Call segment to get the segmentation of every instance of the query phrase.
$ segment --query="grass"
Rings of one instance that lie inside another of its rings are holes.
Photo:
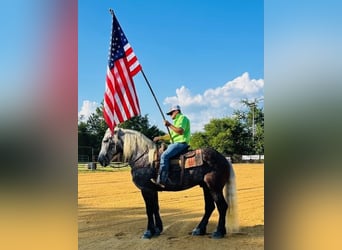
[[[97,162],[96,163],[96,170],[88,169],[88,163],[79,163],[78,166],[78,171],[79,173],[96,172],[114,172],[123,171],[127,171],[131,169],[130,166],[125,163],[111,163],[109,166],[103,167]]]

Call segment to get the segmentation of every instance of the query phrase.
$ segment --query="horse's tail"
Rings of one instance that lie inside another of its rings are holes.
[[[226,201],[228,205],[228,209],[226,215],[226,225],[229,233],[238,232],[239,230],[239,226],[237,200],[236,184],[235,179],[235,174],[231,163],[229,163],[230,165],[230,173],[229,178],[224,188],[224,196]]]

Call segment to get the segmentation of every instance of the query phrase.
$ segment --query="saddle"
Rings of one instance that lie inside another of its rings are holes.
[[[195,167],[203,165],[202,149],[197,149],[196,150],[192,150],[188,151],[187,152],[175,157],[170,160],[170,166],[178,166],[183,169]]]
[[[182,152],[178,155],[170,159],[169,171],[169,175],[171,179],[175,179],[177,178],[172,178],[172,176],[178,175],[179,180],[179,184],[181,185],[183,181],[184,171],[186,169],[198,167],[203,165],[203,158],[202,149],[198,149],[192,150],[188,148]],[[166,145],[164,144],[163,143],[159,150],[155,152],[153,163],[157,173],[159,172],[160,164],[160,156],[166,149]]]

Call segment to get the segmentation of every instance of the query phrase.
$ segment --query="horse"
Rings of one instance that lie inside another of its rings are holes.
[[[138,131],[123,129],[116,127],[112,133],[108,128],[103,138],[101,148],[98,157],[98,162],[103,166],[109,165],[113,158],[122,157],[123,161],[128,162],[131,168],[131,173],[134,184],[140,189],[145,203],[147,218],[147,227],[142,236],[143,239],[149,239],[160,235],[163,230],[163,225],[159,210],[158,191],[178,191],[188,189],[198,185],[203,189],[205,205],[205,211],[202,219],[192,232],[193,236],[207,235],[206,229],[209,219],[216,206],[218,210],[219,216],[217,227],[215,231],[210,236],[215,239],[223,238],[227,234],[226,225],[229,232],[233,233],[238,231],[236,188],[234,171],[231,163],[222,154],[211,148],[202,148],[203,162],[201,166],[185,169],[182,176],[182,181],[172,185],[167,183],[163,189],[150,180],[156,177],[157,171],[153,163],[155,152],[158,152],[158,147],[154,142]],[[170,164],[169,174],[172,178],[172,167]]]

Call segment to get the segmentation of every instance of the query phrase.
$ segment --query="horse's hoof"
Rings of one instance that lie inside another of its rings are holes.
[[[221,232],[217,231],[216,231],[212,233],[211,238],[215,239],[219,239],[223,238],[225,234]]]
[[[150,230],[146,230],[148,231],[145,231],[142,237],[142,239],[151,239],[153,235],[151,231]]]
[[[201,230],[200,228],[196,228],[192,231],[192,235],[194,236],[198,236],[205,235],[206,231],[205,233],[205,230]]]
[[[156,226],[154,236],[160,236],[161,232],[161,230],[157,227]]]

